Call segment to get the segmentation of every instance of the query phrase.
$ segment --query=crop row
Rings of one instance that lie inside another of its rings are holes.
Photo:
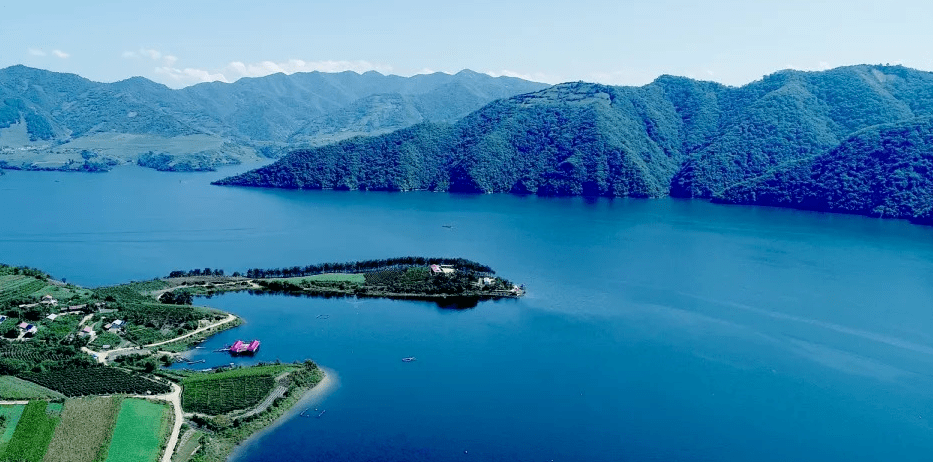
[[[24,284],[11,288],[0,291],[0,303],[6,303],[10,301],[29,297],[47,286],[45,282],[36,280],[32,280]]]
[[[91,395],[118,394],[160,394],[167,393],[171,390],[170,386],[137,373],[131,373],[123,370],[110,367],[94,367],[85,369],[75,368],[34,373],[30,372],[21,374],[20,377],[64,394],[69,397]]]
[[[260,403],[272,390],[275,386],[275,381],[272,375],[254,376],[241,377],[227,377],[214,380],[203,380],[187,381],[184,385],[182,396],[182,406],[187,411],[213,415],[218,415],[237,410],[251,408]]]

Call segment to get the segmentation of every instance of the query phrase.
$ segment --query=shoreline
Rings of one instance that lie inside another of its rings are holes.
[[[234,462],[240,459],[244,455],[263,437],[293,418],[306,406],[323,399],[330,393],[334,391],[339,385],[339,378],[335,371],[329,368],[319,367],[325,374],[323,379],[314,386],[306,391],[287,411],[269,425],[254,433],[241,443],[235,446],[233,450],[224,461],[229,462]]]

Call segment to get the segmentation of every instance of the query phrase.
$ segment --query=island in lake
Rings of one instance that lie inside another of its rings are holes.
[[[267,292],[311,296],[375,297],[432,300],[443,306],[470,307],[480,300],[522,297],[525,288],[495,275],[490,267],[464,259],[406,257],[272,269],[252,269],[227,275],[223,270],[208,268],[173,272],[165,278],[92,289],[58,281],[38,269],[0,265],[0,460],[119,461],[224,461],[236,446],[280,418],[312,391],[328,385],[329,377],[313,361],[235,366],[197,370],[162,368],[177,362],[189,362],[184,353],[211,335],[243,323],[238,316],[193,304],[193,297],[231,291]],[[228,347],[230,355],[253,354],[259,349],[262,341],[250,339]]]

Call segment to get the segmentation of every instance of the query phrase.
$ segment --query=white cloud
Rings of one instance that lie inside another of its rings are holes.
[[[180,69],[168,66],[155,67],[155,73],[168,77],[173,82],[179,83],[183,85],[214,81],[229,82],[223,74],[217,73],[211,73],[207,71],[199,69],[189,68]]]
[[[57,49],[56,49],[51,52],[58,58],[65,59],[71,56],[67,53]]]
[[[30,47],[26,49],[30,55],[37,56],[46,56],[46,54],[43,50],[35,48]]]

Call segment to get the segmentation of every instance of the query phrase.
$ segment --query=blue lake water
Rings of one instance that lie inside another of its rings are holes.
[[[699,201],[547,198],[488,195],[282,191],[213,187],[207,183],[235,170],[213,173],[163,173],[126,167],[107,174],[11,172],[0,178],[0,262],[38,267],[79,284],[95,286],[163,275],[174,269],[206,267],[236,270],[405,255],[461,256],[489,264],[505,277],[527,285],[529,296],[517,301],[484,302],[469,310],[448,310],[425,302],[225,295],[202,302],[241,315],[248,323],[208,340],[205,351],[239,339],[260,338],[264,346],[253,361],[313,359],[336,373],[339,385],[315,406],[328,410],[320,419],[295,417],[250,444],[237,461],[582,461],[829,461],[930,460],[933,440],[933,229],[894,221],[763,208],[718,206]],[[200,353],[207,366],[231,361],[221,354]]]

